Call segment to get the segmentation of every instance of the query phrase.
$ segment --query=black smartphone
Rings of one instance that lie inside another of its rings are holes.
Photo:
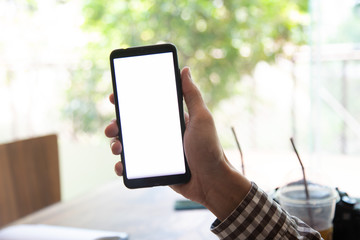
[[[119,139],[123,147],[121,158],[124,168],[123,177],[125,186],[129,188],[137,188],[178,184],[188,182],[191,176],[184,152],[183,141],[183,136],[185,129],[181,81],[176,48],[173,44],[160,44],[158,45],[145,46],[114,50],[110,55],[110,62],[117,120],[119,128]]]

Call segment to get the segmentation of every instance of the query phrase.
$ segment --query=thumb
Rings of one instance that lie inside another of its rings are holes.
[[[190,69],[186,66],[181,72],[182,88],[184,97],[189,113],[190,116],[193,116],[200,111],[207,109],[200,92],[196,85],[194,83],[192,79]]]

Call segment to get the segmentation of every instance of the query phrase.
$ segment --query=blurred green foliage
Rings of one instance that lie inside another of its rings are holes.
[[[170,42],[177,45],[181,67],[186,65],[191,66],[193,77],[203,92],[207,103],[210,108],[215,108],[221,100],[231,96],[238,91],[235,85],[245,75],[251,75],[257,63],[261,61],[274,62],[277,56],[291,57],[293,48],[307,42],[306,26],[308,21],[308,0],[216,0],[212,1],[204,0],[180,0],[176,1],[146,0],[86,0],[83,7],[84,21],[83,30],[89,33],[89,41],[82,62],[73,73],[71,86],[68,92],[69,103],[65,109],[65,113],[73,122],[76,131],[95,132],[109,116],[102,114],[98,101],[106,97],[112,91],[108,57],[113,49],[133,46],[153,44],[161,42]]]

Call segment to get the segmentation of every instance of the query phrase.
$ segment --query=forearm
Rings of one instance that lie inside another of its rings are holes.
[[[240,173],[228,166],[218,177],[213,179],[210,185],[211,186],[206,197],[204,204],[219,220],[223,220],[231,214],[237,206],[241,203],[248,193],[251,187],[251,183],[243,176]]]

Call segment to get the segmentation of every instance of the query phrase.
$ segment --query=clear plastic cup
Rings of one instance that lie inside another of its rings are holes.
[[[313,184],[308,184],[309,198],[308,200],[307,198],[303,182],[289,184],[279,189],[277,197],[282,208],[291,214],[299,218],[315,230],[319,231],[324,240],[331,240],[333,230],[332,221],[333,221],[336,203],[339,198],[337,191],[333,188],[321,185]]]

